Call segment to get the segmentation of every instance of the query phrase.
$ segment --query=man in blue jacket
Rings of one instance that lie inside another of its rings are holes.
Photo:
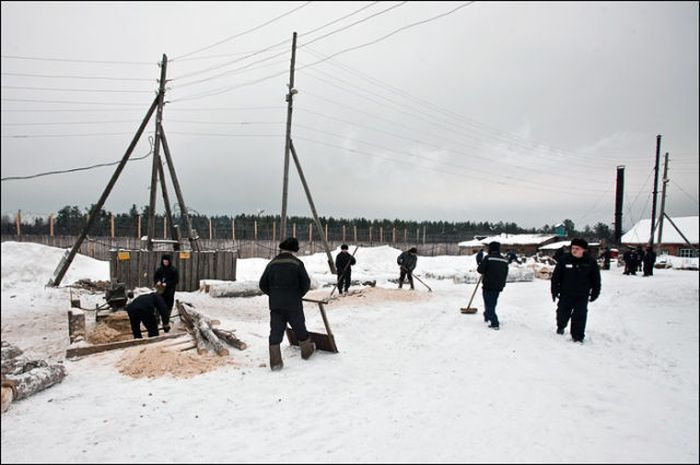
[[[557,334],[563,334],[568,323],[571,318],[571,327],[570,331],[573,341],[582,343],[585,337],[585,331],[587,316],[587,304],[597,299],[601,290],[601,281],[600,272],[597,262],[588,252],[588,245],[586,241],[580,238],[576,238],[571,241],[571,252],[564,255],[555,267],[551,280],[551,293],[554,302],[559,297],[557,312]]]
[[[499,330],[500,326],[499,320],[496,314],[496,306],[499,295],[505,286],[508,272],[508,260],[500,255],[500,243],[494,241],[489,244],[488,249],[488,254],[481,262],[478,266],[477,271],[483,275],[482,293],[485,307],[484,318],[485,322],[490,322],[489,327],[495,330]]]
[[[311,340],[305,325],[305,321],[302,298],[308,291],[310,287],[310,279],[302,261],[292,254],[300,249],[297,238],[290,237],[279,244],[281,252],[269,262],[259,282],[259,287],[269,298],[270,320],[269,350],[270,354],[270,369],[275,370],[283,369],[283,364],[280,347],[288,322],[292,328],[299,343],[303,360],[307,360],[315,350],[315,345]]]

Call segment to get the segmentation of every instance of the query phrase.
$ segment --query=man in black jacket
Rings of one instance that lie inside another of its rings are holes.
[[[147,330],[149,337],[159,336],[157,314],[160,314],[164,321],[166,321],[166,316],[168,312],[166,304],[161,296],[154,292],[147,294],[141,295],[136,298],[125,307],[128,314],[133,335],[136,340],[142,338],[140,326],[142,321]]]
[[[648,246],[643,258],[643,276],[653,276],[653,270],[656,259],[656,254],[652,246]]]
[[[508,270],[508,260],[500,255],[500,242],[491,242],[488,247],[488,255],[482,260],[477,269],[478,272],[483,275],[482,293],[485,307],[484,318],[485,322],[490,322],[489,327],[497,331],[500,326],[499,320],[496,314],[496,306],[499,295],[505,286]]]
[[[279,246],[281,252],[269,262],[259,282],[259,287],[269,298],[270,320],[269,350],[270,354],[270,369],[275,370],[282,369],[283,363],[280,348],[288,322],[299,341],[302,357],[305,361],[312,355],[315,349],[315,345],[311,340],[305,325],[305,321],[302,298],[308,291],[310,287],[310,279],[305,269],[304,263],[292,254],[300,249],[296,238],[291,237],[283,241]]]
[[[351,266],[357,263],[356,262],[355,258],[348,253],[348,244],[341,244],[341,252],[336,256],[335,265],[338,276],[338,290],[341,295],[343,290],[347,293],[350,286],[351,278]]]
[[[563,334],[570,318],[571,320],[571,337],[576,342],[584,342],[588,301],[593,302],[598,298],[601,288],[600,270],[596,261],[587,251],[588,245],[584,239],[575,238],[571,242],[571,253],[565,255],[555,267],[551,280],[551,293],[554,302],[559,297],[557,312],[557,334]]]
[[[410,287],[413,291],[415,289],[413,280],[412,273],[416,266],[417,262],[417,250],[414,246],[407,251],[402,252],[397,259],[397,263],[400,267],[399,288],[402,288],[404,279],[407,276]]]
[[[179,281],[179,277],[178,270],[172,264],[172,257],[168,254],[163,254],[161,258],[161,266],[154,272],[154,284],[157,289],[162,289],[162,296],[167,308],[167,312],[163,318],[163,328],[166,333],[170,331],[169,319],[174,303],[174,296],[177,285]]]

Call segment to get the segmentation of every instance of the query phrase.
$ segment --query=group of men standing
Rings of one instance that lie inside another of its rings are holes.
[[[640,245],[636,250],[631,248],[626,250],[623,254],[623,260],[625,268],[624,273],[626,275],[636,275],[636,271],[643,271],[643,276],[652,276],[655,262],[656,260],[656,254],[652,246],[648,246],[645,253]]]

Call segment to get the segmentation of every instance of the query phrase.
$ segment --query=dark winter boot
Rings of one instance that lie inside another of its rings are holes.
[[[300,341],[299,344],[301,352],[302,359],[306,360],[310,358],[316,348],[315,343],[312,342],[310,338],[304,341]]]
[[[271,370],[275,371],[283,369],[283,362],[280,348],[280,344],[269,345],[270,361],[270,366]]]
[[[563,335],[565,331],[565,328],[557,328],[556,333],[560,335]]]

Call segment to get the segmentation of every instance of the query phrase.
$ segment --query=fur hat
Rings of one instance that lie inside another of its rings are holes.
[[[348,248],[349,248],[347,244],[342,244],[340,248],[342,249],[340,250],[348,250]]]
[[[578,246],[584,249],[588,249],[588,242],[581,238],[573,238],[571,242],[571,246]]]
[[[415,253],[413,254],[417,253],[417,248],[415,247],[413,247],[408,250],[409,253]]]
[[[172,262],[172,258],[170,254],[163,254],[161,257],[161,263],[163,260],[167,260],[171,262]]]
[[[500,248],[501,244],[499,242],[495,241],[494,241],[488,244],[488,251],[491,252],[500,252]]]
[[[297,252],[299,249],[299,244],[297,239],[293,237],[291,237],[284,240],[284,241],[279,244],[279,248],[286,251]]]

